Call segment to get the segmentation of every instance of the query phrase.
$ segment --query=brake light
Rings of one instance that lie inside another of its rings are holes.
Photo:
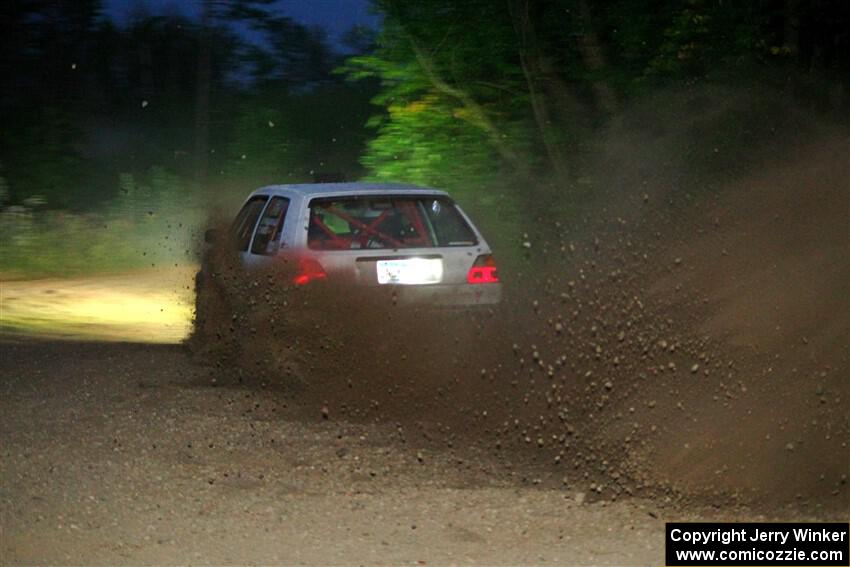
[[[495,260],[491,254],[478,256],[467,274],[467,283],[472,284],[499,283],[499,279],[498,272]]]
[[[293,283],[300,286],[305,285],[313,281],[327,279],[327,275],[320,263],[316,260],[312,258],[301,258],[299,261],[299,266],[297,275],[293,278]]]

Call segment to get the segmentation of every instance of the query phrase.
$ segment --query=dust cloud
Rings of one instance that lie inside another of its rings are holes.
[[[198,279],[198,311],[190,347],[208,364],[211,383],[235,381],[261,388],[274,386],[305,409],[313,419],[392,422],[405,444],[451,450],[471,445],[492,454],[506,472],[524,482],[579,486],[599,500],[644,493],[715,505],[795,506],[811,510],[846,508],[850,424],[847,346],[848,210],[850,138],[775,94],[692,90],[655,97],[624,113],[599,141],[588,163],[601,190],[585,203],[573,222],[531,234],[536,244],[530,259],[541,267],[521,274],[503,273],[507,298],[500,307],[472,312],[449,312],[396,305],[391,295],[327,286],[292,287],[286,266],[246,273],[223,247],[208,252]]]

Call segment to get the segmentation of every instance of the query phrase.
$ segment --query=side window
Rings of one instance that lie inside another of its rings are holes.
[[[280,241],[289,204],[289,199],[281,197],[273,197],[262,216],[257,227],[253,242],[251,246],[251,252],[255,254],[270,255],[276,254],[280,246]]]
[[[259,216],[268,198],[267,196],[254,196],[242,208],[231,226],[231,235],[237,251],[247,251],[253,231]]]

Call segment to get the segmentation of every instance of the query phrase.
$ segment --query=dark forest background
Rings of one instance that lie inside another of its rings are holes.
[[[272,0],[204,0],[200,19],[138,12],[120,27],[106,17],[98,0],[11,0],[4,2],[0,36],[0,117],[3,133],[0,142],[0,273],[49,274],[136,267],[186,259],[211,208],[229,210],[249,191],[261,184],[364,179],[411,182],[448,188],[498,233],[494,241],[515,239],[539,206],[558,216],[594,191],[594,177],[585,165],[601,132],[629,106],[671,89],[716,85],[776,92],[803,108],[838,120],[850,115],[850,2],[839,0],[613,0],[601,3],[590,0],[376,0],[373,5],[382,22],[379,30],[353,28],[339,47],[319,29],[309,29],[275,12]],[[734,116],[718,132],[732,154],[754,144],[746,121]]]

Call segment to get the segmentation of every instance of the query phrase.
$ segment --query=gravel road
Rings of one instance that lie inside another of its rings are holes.
[[[745,519],[747,511],[685,511],[668,504],[639,499],[593,502],[571,486],[544,489],[526,482],[522,474],[469,448],[446,450],[419,446],[404,438],[394,424],[362,424],[323,418],[319,410],[297,406],[281,389],[246,387],[224,377],[212,384],[208,367],[191,360],[181,346],[22,341],[0,343],[0,521],[2,528],[1,564],[402,564],[422,565],[477,564],[659,565],[663,558],[663,525],[670,519]]]

